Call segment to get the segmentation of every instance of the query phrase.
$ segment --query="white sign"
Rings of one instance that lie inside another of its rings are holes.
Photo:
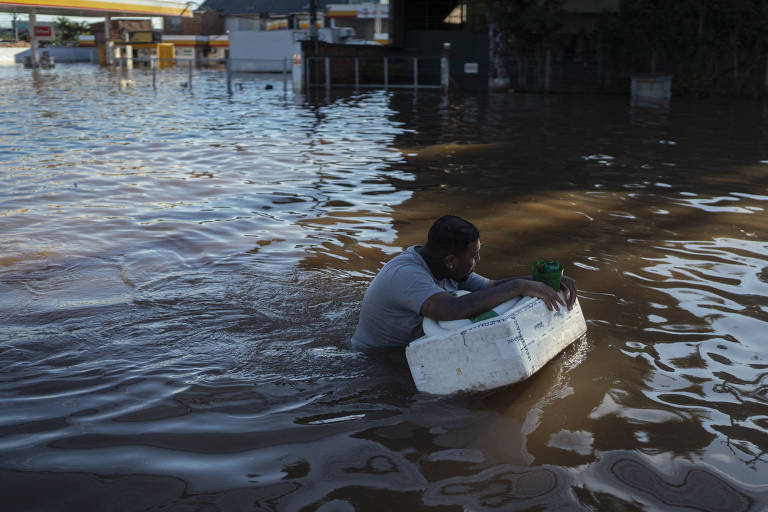
[[[466,62],[464,64],[464,73],[467,74],[477,74],[479,71],[479,67],[478,63],[474,63]]]
[[[377,17],[377,8],[379,11],[378,15],[382,18],[389,18],[389,5],[385,4],[363,4],[358,7],[357,13],[357,17],[361,19],[372,19]]]
[[[185,48],[175,47],[175,55],[176,59],[190,60],[195,58],[195,48]]]

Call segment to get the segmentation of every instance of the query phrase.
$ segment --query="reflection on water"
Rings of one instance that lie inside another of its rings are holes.
[[[17,68],[0,68],[3,131],[0,149],[0,318],[0,486],[14,509],[82,508],[258,508],[264,510],[502,510],[532,509],[661,510],[761,510],[767,505],[768,352],[761,340],[768,316],[768,174],[766,144],[768,117],[761,103],[673,101],[667,106],[630,105],[625,99],[513,95],[452,97],[378,91],[303,98],[286,95],[274,77],[251,77],[229,98],[219,71],[200,72],[191,91],[180,87],[187,73],[167,71],[154,92],[149,73],[133,71],[136,88],[119,89],[121,75],[86,66],[68,66],[33,77]],[[420,242],[433,219],[446,211],[468,217],[481,229],[484,248],[480,271],[492,277],[527,274],[530,262],[542,257],[558,258],[578,281],[589,334],[528,381],[487,395],[438,398],[416,393],[402,355],[369,357],[346,349],[365,286],[383,262],[408,245]]]

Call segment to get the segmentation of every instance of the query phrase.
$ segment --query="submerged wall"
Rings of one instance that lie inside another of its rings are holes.
[[[43,52],[48,52],[54,59],[55,63],[92,62],[98,62],[98,59],[93,57],[96,49],[88,47],[63,47],[47,46],[49,47],[40,48],[38,52],[39,57],[43,55]],[[23,50],[14,54],[14,63],[24,63],[24,57],[31,55],[31,50],[28,48],[0,48],[0,52],[4,50]],[[0,58],[4,55],[0,53]]]

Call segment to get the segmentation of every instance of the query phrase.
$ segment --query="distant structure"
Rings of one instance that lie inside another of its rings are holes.
[[[86,17],[101,16],[105,17],[105,48],[103,52],[106,62],[112,64],[115,54],[113,43],[114,39],[110,32],[112,17],[149,16],[191,16],[187,3],[174,0],[135,0],[140,3],[131,3],[131,0],[102,0],[96,2],[77,0],[0,0],[0,12],[21,13],[26,13],[28,17],[30,40],[30,67],[34,69],[39,68],[39,57],[38,53],[41,37],[49,37],[48,30],[37,31],[37,15],[72,16],[81,16]]]
[[[315,14],[317,41],[332,44],[362,44],[381,45],[390,43],[389,4],[375,1],[350,3],[343,0],[315,0],[316,12],[311,14],[308,0],[208,0],[200,6],[200,10],[208,15],[221,17],[223,24],[223,32],[228,37],[232,70],[252,72],[287,72],[296,52],[296,42],[311,39],[311,19]],[[166,37],[173,33],[169,28],[174,21],[171,17],[166,22]]]
[[[201,9],[215,11],[224,17],[224,29],[229,32],[242,31],[266,31],[296,29],[305,29],[309,27],[310,13],[308,8],[309,0],[207,0],[201,5]],[[317,0],[317,18],[318,28],[323,28],[325,24],[324,15],[327,7],[331,2],[324,0]]]
[[[206,36],[226,34],[225,22],[222,13],[217,11],[206,8],[201,8],[193,12],[193,16],[189,18],[178,16],[171,16],[163,18],[163,34],[170,35],[199,35]]]
[[[108,32],[106,29],[106,22],[90,23],[90,32],[94,37],[93,39],[96,44],[103,44],[106,39],[106,34],[109,33],[113,39],[119,39],[125,41],[130,41],[134,33],[152,33],[151,19],[128,19],[122,18],[120,19],[111,19]]]
[[[309,28],[311,15],[308,0],[208,0],[201,5],[201,10],[207,12],[215,12],[224,19],[224,33],[240,31],[262,31],[303,30]],[[389,13],[389,5],[378,1],[354,2],[339,0],[317,0],[316,9],[317,29],[331,28],[329,29],[347,28],[349,34],[354,34],[351,39],[365,41],[374,41],[384,45],[390,42]]]
[[[374,41],[381,44],[390,44],[390,19],[389,4],[368,2],[370,3],[347,4],[335,3],[327,5],[325,16],[329,23],[329,28],[348,28],[354,31],[354,39],[364,41]]]

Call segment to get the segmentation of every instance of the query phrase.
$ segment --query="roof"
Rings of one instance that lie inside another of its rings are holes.
[[[102,17],[106,15],[115,16],[174,16],[192,17],[192,13],[183,0],[135,0],[131,1],[117,0],[102,0],[94,1],[72,0],[0,0],[0,12],[35,13],[40,14],[65,16]]]
[[[309,0],[206,0],[200,7],[214,10],[224,14],[259,14],[286,15],[304,12],[309,12]],[[317,10],[324,10],[329,3],[345,3],[338,0],[317,0]]]

